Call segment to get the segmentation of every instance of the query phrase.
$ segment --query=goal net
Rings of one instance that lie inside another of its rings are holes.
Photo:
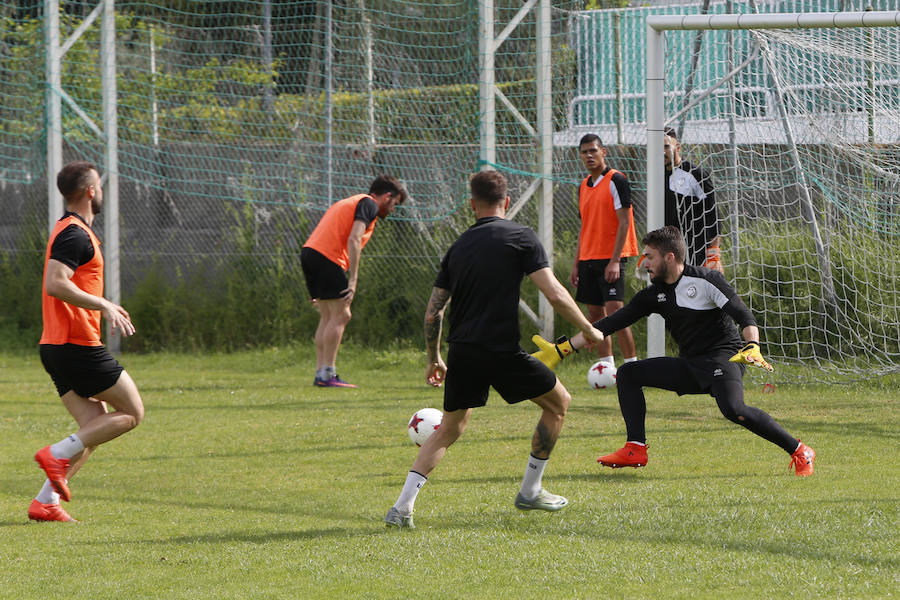
[[[815,365],[836,379],[897,371],[900,363],[900,171],[900,27],[851,27],[724,29],[720,20],[716,29],[672,30],[664,32],[664,124],[680,134],[682,158],[700,167],[715,193],[725,275],[743,296],[759,322],[767,355],[790,373],[790,365]],[[703,218],[682,224],[688,239],[694,235]],[[684,202],[700,200],[678,196]]]

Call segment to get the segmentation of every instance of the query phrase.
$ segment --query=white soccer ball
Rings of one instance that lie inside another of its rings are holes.
[[[616,377],[617,369],[613,366],[602,361],[598,361],[590,367],[587,376],[588,384],[595,389],[602,389],[614,387],[616,384]]]
[[[440,410],[432,408],[423,408],[416,412],[409,421],[408,428],[408,434],[412,442],[417,446],[421,446],[440,426],[443,414]]]

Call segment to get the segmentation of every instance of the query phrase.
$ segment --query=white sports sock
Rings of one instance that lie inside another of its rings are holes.
[[[426,477],[414,471],[409,471],[407,478],[400,495],[394,506],[401,514],[406,515],[412,514],[415,501],[418,493],[427,481]]]
[[[59,459],[69,459],[78,454],[84,450],[84,446],[82,442],[75,433],[56,443],[50,446],[50,452],[53,457]]]
[[[336,366],[327,366],[322,368],[325,375],[324,379],[333,379],[336,375]]]
[[[624,359],[623,362],[624,363],[636,362],[638,359],[636,356],[635,357],[627,358]]]
[[[600,361],[612,366],[614,366],[614,356],[610,355],[611,356],[600,357],[599,360]]]
[[[60,504],[60,497],[53,487],[48,478],[45,481],[39,493],[35,498],[39,502],[46,504]]]
[[[542,476],[547,463],[549,459],[539,459],[530,454],[521,487],[520,492],[525,499],[532,499],[536,497],[540,491],[542,483]]]
[[[630,440],[626,442],[629,443],[641,446],[646,446],[646,443],[634,441],[630,441]]]

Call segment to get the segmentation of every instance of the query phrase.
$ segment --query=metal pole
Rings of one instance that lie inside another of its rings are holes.
[[[47,212],[48,233],[52,230],[56,222],[62,215],[62,198],[56,186],[56,177],[63,165],[62,148],[61,100],[59,93],[61,87],[60,35],[59,24],[59,0],[44,0],[45,28],[44,32],[46,61],[45,67],[46,75],[45,101],[46,121],[45,127],[47,142]]]
[[[264,95],[263,102],[267,120],[271,121],[274,110],[274,82],[272,78],[273,72],[272,41],[272,15],[271,0],[264,0],[263,5],[263,24],[262,59],[266,69],[266,73],[269,77],[264,86]]]
[[[104,197],[104,231],[105,295],[110,301],[121,305],[119,206],[119,174],[117,148],[117,110],[115,1],[111,0],[103,0],[103,9],[101,33],[102,91],[102,106],[106,148],[105,156],[106,186]],[[107,323],[107,346],[112,353],[121,352],[121,335],[113,336],[109,323]]]
[[[495,98],[494,91],[495,84],[494,59],[495,54],[494,39],[494,5],[493,0],[479,0],[479,7],[479,80],[480,140],[479,156],[483,169],[496,162]]]
[[[373,50],[374,44],[373,39],[371,19],[366,9],[365,0],[359,0],[359,6],[361,11],[363,30],[366,79],[367,103],[368,139],[370,158],[374,160],[374,148],[376,140],[374,90],[374,71]]]
[[[646,30],[647,44],[646,103],[647,125],[647,205],[648,209],[647,226],[648,232],[664,226],[664,170],[663,141],[664,119],[664,32],[658,31],[649,25]],[[665,331],[663,318],[655,313],[648,317],[647,340],[647,357],[656,357],[665,355]]]
[[[703,31],[698,31],[695,37],[691,59],[690,68],[684,90],[682,108],[686,107],[690,102],[690,97],[693,91],[694,84],[694,80],[702,48],[703,35]],[[677,136],[681,141],[684,131],[684,125],[687,119],[687,113],[684,113],[676,127]],[[704,0],[700,10],[700,14],[704,15],[708,14],[710,0]],[[730,55],[729,60],[733,59]]]
[[[328,203],[334,202],[333,183],[333,60],[333,20],[332,1],[328,0],[326,4],[326,42],[325,73],[326,85],[325,96],[326,122],[325,141],[327,157],[326,161],[327,193]]]
[[[549,258],[551,270],[553,266],[554,243],[553,228],[553,162],[552,81],[551,0],[541,0],[536,25],[537,70],[536,74],[537,102],[537,129],[539,141],[540,173],[542,178],[540,192],[541,201],[539,213],[539,236]],[[539,294],[539,313],[541,329],[545,338],[554,339],[554,311],[552,306],[543,294]]]
[[[727,184],[732,188],[729,194],[729,215],[731,247],[731,263],[735,268],[739,264],[740,256],[739,229],[739,204],[737,183],[738,179],[738,164],[737,137],[735,116],[736,106],[736,88],[734,78],[730,78],[729,83],[728,106],[729,145],[730,151]],[[729,30],[727,35],[728,45],[728,62],[729,72],[733,71],[735,54],[734,41],[734,30]],[[726,4],[726,9],[729,14],[733,11],[733,2],[729,0]]]
[[[616,98],[616,108],[617,144],[623,144],[624,116],[623,85],[623,60],[621,31],[622,27],[621,22],[621,13],[617,11],[613,13],[614,40],[615,52],[615,76]]]

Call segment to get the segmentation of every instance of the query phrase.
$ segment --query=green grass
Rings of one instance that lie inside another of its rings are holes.
[[[380,520],[395,500],[416,451],[405,434],[405,422],[418,407],[441,407],[441,392],[423,384],[423,354],[417,350],[378,351],[346,346],[341,357],[341,374],[362,386],[359,390],[313,389],[311,345],[226,355],[127,355],[121,360],[141,388],[148,414],[141,427],[102,447],[72,482],[73,501],[66,506],[80,524],[29,524],[24,512],[43,479],[31,455],[74,430],[34,352],[0,357],[0,598],[630,598],[889,598],[898,594],[898,492],[900,485],[897,406],[900,380],[895,376],[852,386],[779,386],[775,394],[762,394],[758,383],[748,384],[747,402],[764,408],[818,451],[816,474],[809,479],[792,476],[784,452],[721,418],[711,397],[648,393],[650,461],[644,470],[599,468],[595,458],[622,445],[624,431],[613,392],[589,391],[584,382],[589,356],[564,364],[560,373],[575,400],[544,479],[549,490],[569,497],[570,507],[557,514],[517,512],[513,505],[539,410],[530,403],[508,407],[496,396],[474,415],[468,431],[439,465],[417,500],[416,531],[388,531]]]

